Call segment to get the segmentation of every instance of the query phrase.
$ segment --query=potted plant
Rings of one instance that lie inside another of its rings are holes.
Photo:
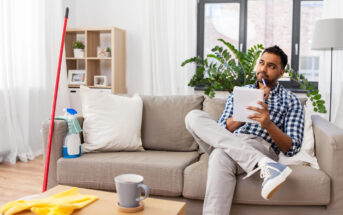
[[[246,52],[240,52],[230,43],[221,39],[217,39],[224,44],[224,47],[220,46],[215,46],[207,56],[203,59],[199,56],[187,59],[180,66],[184,66],[189,63],[195,63],[197,68],[195,73],[187,85],[192,87],[199,86],[205,86],[205,94],[213,98],[216,90],[227,91],[232,92],[235,86],[242,86],[256,83],[255,66],[264,48],[262,44],[258,44],[252,47]],[[315,86],[309,82],[303,75],[297,73],[287,65],[284,71],[289,74],[290,79],[299,83],[301,89],[307,90],[307,97],[312,101],[313,107],[315,112],[326,113],[324,102],[321,98],[321,96]]]
[[[107,46],[105,56],[107,57],[111,57],[111,49],[108,47]]]
[[[84,58],[84,50],[85,46],[84,45],[81,41],[75,41],[73,44],[74,57],[77,58]]]

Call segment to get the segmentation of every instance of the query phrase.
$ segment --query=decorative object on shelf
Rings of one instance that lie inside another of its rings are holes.
[[[82,58],[86,57],[84,55],[84,50],[85,46],[84,46],[83,42],[79,41],[77,41],[73,43],[73,47],[74,55],[75,58]]]
[[[107,77],[105,76],[94,76],[94,86],[100,87],[104,87],[107,86]]]
[[[332,71],[333,49],[337,50],[339,49],[343,49],[343,39],[342,41],[343,33],[343,19],[341,18],[334,18],[332,19],[325,19],[319,20],[316,22],[315,29],[313,34],[312,47],[313,50],[331,50],[331,54],[330,75],[330,89],[329,118],[330,123],[331,121],[331,115],[332,93]]]
[[[69,70],[68,75],[68,83],[71,84],[82,85],[86,84],[86,74],[85,70]]]
[[[106,57],[111,57],[111,50],[108,46],[106,49]]]
[[[97,57],[102,58],[102,57],[106,57],[106,53],[105,48],[98,46],[97,49]]]
[[[216,46],[211,50],[212,52],[203,59],[199,56],[187,59],[180,66],[184,66],[189,63],[195,63],[197,68],[195,73],[187,85],[192,87],[199,86],[205,86],[205,94],[213,98],[216,90],[220,90],[232,92],[235,86],[242,86],[256,83],[256,77],[254,69],[259,58],[264,48],[262,44],[258,44],[250,48],[246,53],[239,51],[230,43],[222,39],[217,39],[227,47]],[[301,89],[307,90],[307,95],[313,103],[314,112],[327,113],[324,105],[325,101],[320,99],[321,96],[314,86],[308,82],[308,81],[303,75],[296,73],[287,65],[284,71],[289,73],[291,79],[299,83]]]

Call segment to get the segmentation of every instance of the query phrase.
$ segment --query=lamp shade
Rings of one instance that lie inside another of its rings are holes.
[[[319,20],[316,22],[313,36],[312,45],[312,49],[315,50],[322,50],[334,48],[337,49],[343,49],[343,18],[334,18],[332,19],[325,19]]]

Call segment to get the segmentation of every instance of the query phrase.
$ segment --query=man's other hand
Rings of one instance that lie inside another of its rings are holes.
[[[262,109],[256,107],[248,106],[247,109],[252,110],[258,112],[254,114],[248,116],[248,118],[256,121],[259,122],[262,128],[267,129],[272,123],[272,121],[270,119],[269,113],[267,105],[263,102],[257,102],[264,108]]]

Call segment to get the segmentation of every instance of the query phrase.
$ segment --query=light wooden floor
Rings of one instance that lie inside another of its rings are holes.
[[[42,187],[44,170],[44,165],[43,156],[41,155],[33,160],[26,163],[22,162],[17,162],[15,165],[0,163],[0,206],[7,202],[12,201],[25,196],[39,193],[42,191]]]

